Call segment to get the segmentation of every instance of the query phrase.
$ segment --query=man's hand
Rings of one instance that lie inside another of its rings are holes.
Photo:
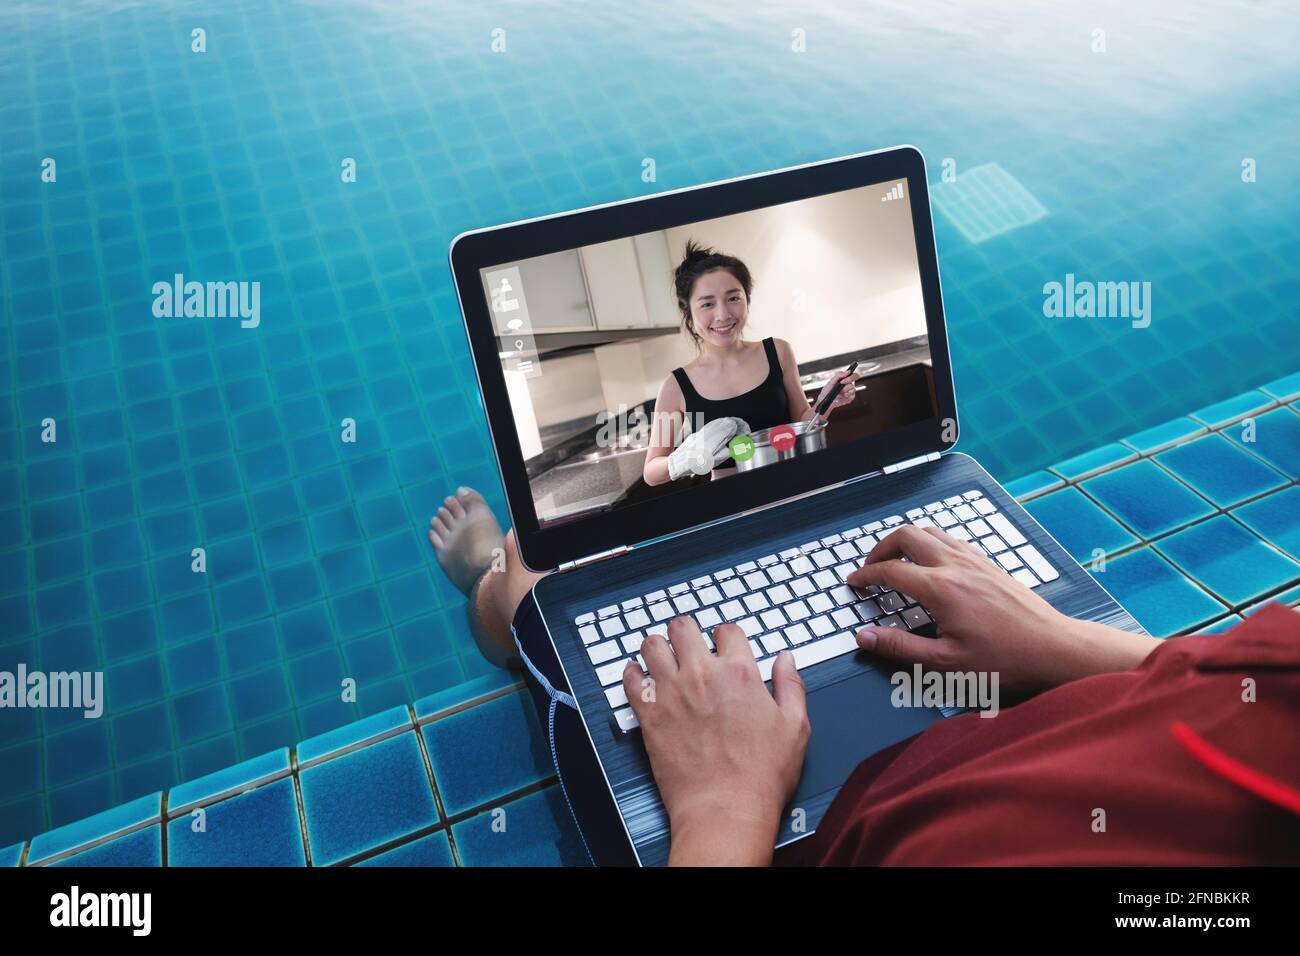
[[[640,649],[651,676],[629,661],[622,682],[640,725],[658,787],[671,820],[671,865],[762,865],[770,862],[782,810],[798,783],[810,730],[802,681],[788,652],[780,655],[773,669],[771,695],[763,682],[743,631],[735,624],[722,624],[711,631],[718,652],[712,656],[694,620],[679,616],[668,623],[667,636],[649,635]]]
[[[1091,674],[1130,669],[1138,665],[1159,643],[1157,639],[1066,617],[968,544],[937,528],[904,526],[879,541],[863,566],[846,579],[850,586],[883,585],[911,596],[925,606],[937,625],[937,640],[898,629],[865,626],[857,634],[860,646],[881,655],[941,671],[998,671],[1001,685],[1016,693],[1032,693]]]

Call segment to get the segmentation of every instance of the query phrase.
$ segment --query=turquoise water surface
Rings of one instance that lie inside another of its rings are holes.
[[[0,710],[0,846],[429,693],[513,681],[481,661],[464,627],[463,598],[440,576],[422,527],[456,484],[473,484],[506,516],[445,258],[450,238],[466,229],[909,141],[927,155],[963,432],[960,446],[1005,481],[1292,371],[1298,362],[1300,202],[1293,179],[1300,114],[1299,15],[1281,3],[1191,4],[1153,15],[1118,4],[1038,6],[1030,18],[987,4],[749,7],[744,15],[712,5],[203,2],[8,2],[0,19],[0,666],[104,671],[108,701],[99,721],[64,711]],[[193,280],[260,282],[260,321],[154,316],[152,286],[179,273]],[[1094,282],[1150,282],[1150,321],[1045,317],[1043,285],[1070,276]],[[191,548],[206,547],[208,573],[190,573]],[[343,417],[357,421],[355,444],[337,440]],[[356,703],[338,700],[343,678],[357,680]],[[193,29],[206,30],[206,52],[191,51]],[[656,182],[642,181],[643,159],[655,159]],[[56,421],[57,441],[42,441],[43,420]],[[339,176],[347,158],[357,162],[355,183]]]

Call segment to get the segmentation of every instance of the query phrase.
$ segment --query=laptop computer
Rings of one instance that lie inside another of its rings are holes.
[[[453,240],[450,260],[521,559],[531,570],[553,570],[532,591],[637,858],[645,866],[667,862],[668,822],[620,676],[644,638],[678,614],[692,615],[705,635],[725,620],[742,626],[765,681],[779,650],[790,649],[806,684],[812,735],[801,780],[783,821],[778,846],[812,833],[846,777],[861,760],[956,711],[891,705],[893,664],[858,651],[853,634],[864,622],[934,633],[927,610],[899,591],[852,588],[844,582],[878,540],[905,523],[939,526],[965,541],[1065,613],[1140,632],[1138,624],[975,460],[956,451],[958,424],[924,159],[914,147],[900,146],[469,232]],[[761,356],[787,386],[784,407],[806,414],[832,373],[856,363],[853,400],[829,410],[823,427],[778,439],[781,422],[741,422],[724,452],[667,479],[651,460],[672,449],[652,445],[657,402],[675,383],[696,428],[763,389]],[[748,275],[742,307],[734,289],[727,292],[744,321],[700,325],[688,293],[684,311],[674,273],[689,243],[734,258],[724,276]],[[725,382],[695,356],[737,346],[746,343],[750,380]]]

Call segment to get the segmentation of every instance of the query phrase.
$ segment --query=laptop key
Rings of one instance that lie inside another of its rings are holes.
[[[1030,588],[1036,588],[1041,583],[1034,574],[1025,568],[1020,568],[1011,572],[1011,576],[1016,580]]]
[[[1038,550],[1031,545],[1026,545],[1017,548],[1016,552],[1042,581],[1047,582],[1055,580],[1059,577],[1059,573],[1041,554]]]
[[[763,627],[758,618],[751,616],[736,622],[741,628],[747,637],[753,638],[762,632]]]
[[[986,516],[996,512],[996,507],[987,499],[981,497],[973,502],[973,506],[978,513]]]
[[[895,592],[884,592],[876,600],[880,608],[887,613],[897,612],[903,609],[905,605],[905,601]]]
[[[716,586],[710,585],[698,591],[696,596],[702,605],[713,605],[719,602],[723,599],[723,594]]]
[[[840,628],[855,628],[861,623],[854,611],[851,607],[843,607],[836,610],[831,616],[833,622]]]
[[[1007,549],[1007,545],[998,535],[994,534],[980,540],[981,545],[988,551],[990,555],[995,555]]]
[[[944,505],[949,508],[951,508],[962,504],[963,500],[960,496],[954,496],[944,499]]]
[[[630,655],[638,653],[644,640],[644,634],[640,630],[623,636],[620,639],[625,652]]]
[[[898,614],[890,614],[878,619],[873,626],[884,627],[906,629],[906,625]]]
[[[875,600],[867,599],[853,605],[853,609],[863,622],[870,623],[882,616],[883,613],[879,604]]]
[[[596,668],[596,676],[602,686],[609,686],[621,681],[628,659],[619,659]]]
[[[770,607],[770,604],[762,593],[746,594],[742,600],[748,610],[754,613],[758,612]]]
[[[792,621],[799,621],[812,615],[808,606],[801,600],[796,600],[783,606],[782,609],[788,618]]]
[[[849,586],[845,585],[840,585],[830,590],[829,596],[836,604],[841,606],[854,603],[858,600],[857,596]]]
[[[837,628],[831,618],[825,615],[812,618],[807,624],[814,636],[821,637],[831,633]]]
[[[650,607],[649,611],[651,616],[655,622],[660,623],[674,616],[674,611],[671,605],[666,601],[663,601]]]
[[[758,559],[756,562],[759,568],[765,568],[778,562],[779,558],[777,554],[771,554]]]
[[[735,600],[731,600],[721,605],[719,609],[726,621],[735,621],[745,616],[747,612],[742,603]]]
[[[724,580],[722,587],[723,595],[732,599],[746,592],[746,588],[742,580],[738,578],[731,578]]]
[[[696,623],[703,631],[722,623],[722,619],[717,610],[710,607],[699,611],[695,616]]]
[[[599,623],[600,630],[605,637],[613,637],[623,633],[626,629],[621,618],[615,614],[615,616],[602,619]]]
[[[813,635],[804,623],[797,623],[783,630],[783,636],[790,645],[795,646],[806,642],[812,639]]]
[[[844,632],[798,646],[791,651],[796,668],[800,669],[838,657],[857,650],[858,646],[854,635],[850,632]]]
[[[821,590],[828,590],[840,583],[838,578],[833,571],[827,570],[822,570],[813,575],[812,579],[814,584]]]
[[[806,577],[799,577],[790,582],[790,586],[796,596],[804,597],[815,592],[817,588],[812,581]]]
[[[770,608],[759,615],[765,629],[769,630],[782,627],[786,625],[787,621],[785,617],[779,609],[775,608]]]
[[[768,579],[765,573],[759,570],[756,570],[744,576],[744,582],[746,586],[752,590],[756,590],[767,587],[771,583]]]
[[[701,606],[699,601],[693,593],[687,592],[674,598],[672,602],[679,614],[686,614],[697,609]]]
[[[658,590],[646,595],[645,599],[647,604],[653,604],[664,600],[667,596],[666,590]]]
[[[953,508],[953,513],[956,518],[963,522],[976,520],[978,516],[976,511],[968,504],[961,504]]]
[[[605,689],[605,694],[610,707],[614,709],[628,705],[628,701],[625,690],[621,683]]]
[[[596,616],[594,612],[588,612],[575,619],[575,624],[580,626],[592,623],[596,620]]]
[[[783,584],[779,584],[767,589],[764,594],[772,604],[777,605],[785,604],[794,598],[789,588]]]
[[[768,654],[776,654],[787,646],[785,641],[780,633],[769,633],[763,635],[760,639],[763,647]]]
[[[804,554],[792,560],[789,564],[789,568],[792,574],[797,576],[809,574],[816,570],[816,566],[810,558]]]
[[[593,665],[599,665],[622,656],[623,652],[618,640],[612,640],[594,645],[588,648],[589,657]]]
[[[628,733],[638,728],[639,724],[635,714],[629,706],[615,711],[612,716],[616,729],[622,733]]]
[[[777,563],[767,568],[766,572],[772,581],[778,583],[789,580],[793,575],[785,563]]]
[[[1022,562],[1015,552],[1008,550],[997,555],[996,560],[1005,570],[1010,571],[1018,567],[1022,566]]]
[[[744,575],[752,572],[757,569],[757,564],[753,561],[749,561],[736,566],[735,570],[738,575]]]
[[[650,624],[650,618],[648,613],[643,609],[636,609],[626,613],[625,618],[626,624],[629,629],[638,629],[646,627]]]
[[[826,594],[818,593],[810,596],[807,601],[808,605],[814,613],[822,613],[831,611],[834,606],[833,602]]]
[[[923,608],[919,606],[907,608],[901,612],[901,616],[910,630],[917,631],[929,627],[933,624],[932,620]]]
[[[589,624],[579,628],[579,634],[585,646],[601,640],[601,636],[595,625]]]
[[[1026,543],[1026,539],[1014,525],[1003,515],[999,513],[987,515],[987,521],[1002,537],[1010,546],[1017,547]]]

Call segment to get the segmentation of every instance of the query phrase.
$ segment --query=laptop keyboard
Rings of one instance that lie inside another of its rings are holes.
[[[846,585],[847,576],[859,567],[877,542],[900,525],[935,526],[970,544],[1031,589],[1059,577],[1059,573],[981,491],[971,491],[815,540],[579,615],[574,622],[604,691],[616,728],[625,734],[638,726],[620,680],[629,658],[646,668],[639,649],[646,635],[665,632],[668,620],[679,615],[692,615],[712,652],[711,629],[725,622],[736,622],[746,634],[763,679],[769,681],[777,653],[788,648],[799,669],[857,650],[855,631],[866,623],[933,634],[933,622],[925,609],[905,593],[878,586],[856,588]]]

